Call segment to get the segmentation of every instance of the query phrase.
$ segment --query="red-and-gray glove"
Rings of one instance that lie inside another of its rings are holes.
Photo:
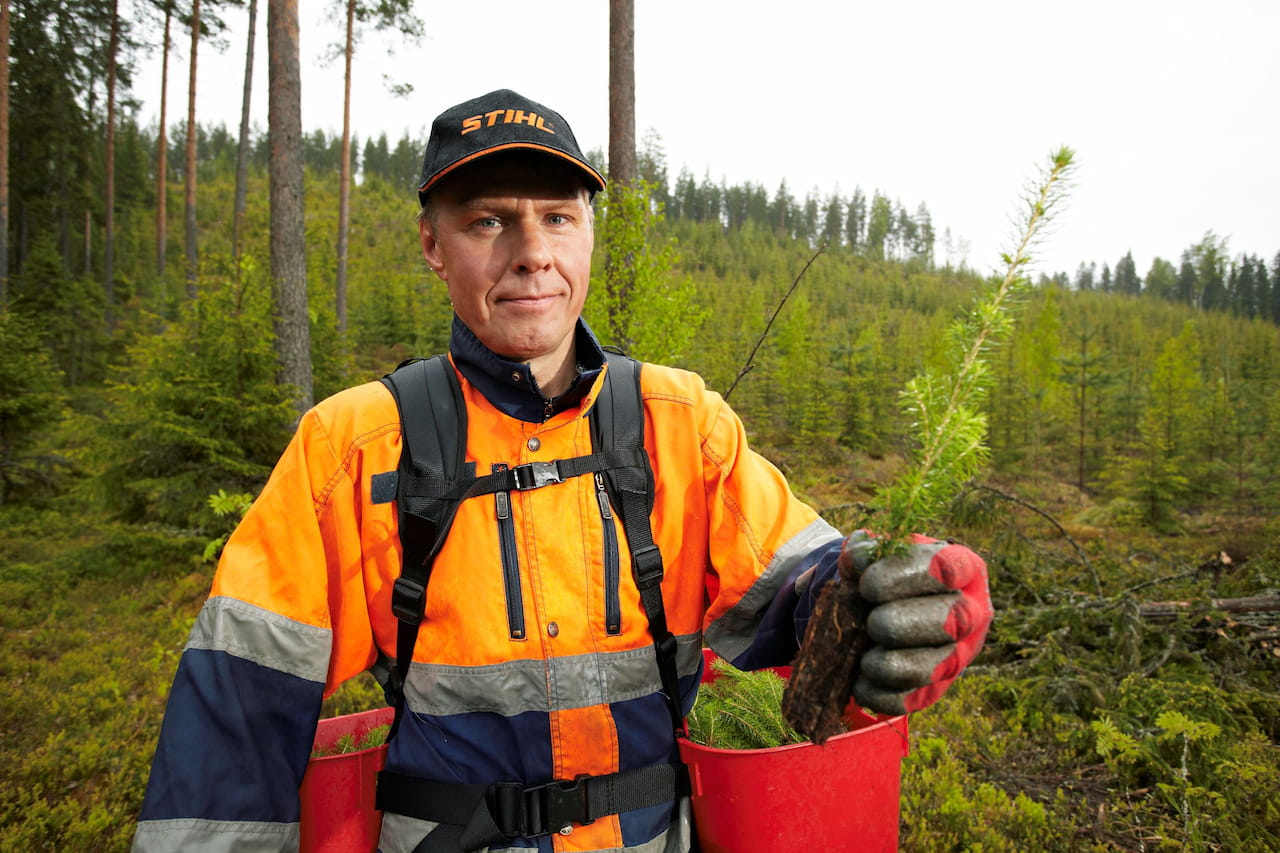
[[[862,706],[885,714],[906,714],[934,703],[980,651],[993,616],[985,561],[965,546],[914,534],[907,553],[871,562],[876,540],[864,531],[856,531],[847,538],[840,561],[852,560],[855,568],[860,570],[859,594],[873,605],[867,620],[873,646],[862,658],[860,675],[854,687],[854,699]]]

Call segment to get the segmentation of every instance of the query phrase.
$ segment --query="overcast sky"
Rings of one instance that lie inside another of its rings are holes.
[[[943,230],[967,244],[970,267],[993,270],[1010,242],[1016,203],[1052,150],[1065,143],[1079,153],[1075,190],[1040,253],[1039,271],[1073,273],[1083,260],[1112,266],[1129,250],[1143,276],[1156,255],[1172,261],[1210,230],[1227,240],[1230,254],[1259,254],[1270,264],[1280,250],[1280,6],[1275,0],[1048,2],[1003,0],[866,2],[718,0],[636,0],[636,137],[653,128],[661,137],[672,181],[684,166],[698,178],[763,184],[772,192],[784,177],[794,195],[880,191],[912,211],[925,202],[939,237],[936,256],[944,261]],[[416,0],[428,34],[416,43],[368,32],[356,52],[352,117],[357,137],[424,137],[434,116],[451,105],[497,88],[511,88],[564,114],[583,148],[607,150],[608,1]],[[302,0],[303,128],[342,131],[342,62],[324,66],[319,58],[341,35],[341,15],[328,0]],[[233,9],[227,53],[201,48],[197,121],[239,126],[246,12]],[[260,5],[253,115],[258,128],[266,128],[266,3]],[[159,54],[142,58],[134,91],[144,101],[143,122],[156,120]],[[186,70],[172,68],[169,115],[185,119]],[[387,83],[414,83],[415,93],[402,100],[387,94]],[[184,63],[187,41],[176,39]]]

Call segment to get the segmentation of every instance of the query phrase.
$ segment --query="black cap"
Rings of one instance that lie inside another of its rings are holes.
[[[588,189],[593,193],[604,188],[605,180],[583,155],[568,124],[558,113],[513,91],[504,89],[492,92],[450,108],[434,120],[426,148],[418,191],[420,203],[424,205],[427,194],[435,184],[455,170],[487,155],[510,150],[532,150],[555,156],[576,166],[582,171]]]

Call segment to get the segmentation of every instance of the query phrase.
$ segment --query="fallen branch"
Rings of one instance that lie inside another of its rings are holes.
[[[1102,588],[1099,575],[1081,546],[1077,542],[1056,519],[1041,509],[1015,496],[985,485],[976,484],[971,487],[975,490],[986,491],[1002,499],[1027,509],[1043,518],[1056,528],[1061,535],[1074,549],[1081,563],[1088,569],[1093,580],[1096,594],[1102,595]]]
[[[1195,570],[1158,577],[1141,582],[1124,590],[1124,595],[1130,595],[1135,592],[1144,588],[1165,583],[1192,578],[1199,573]]]
[[[1260,595],[1238,598],[1210,599],[1206,600],[1211,609],[1233,614],[1250,613],[1280,613],[1280,595]],[[1174,601],[1152,602],[1140,604],[1138,610],[1142,618],[1159,620],[1173,618],[1202,602],[1187,600],[1185,601]]]

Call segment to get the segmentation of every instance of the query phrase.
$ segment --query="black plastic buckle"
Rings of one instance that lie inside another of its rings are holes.
[[[415,624],[421,621],[425,599],[425,586],[411,579],[402,576],[396,580],[393,586],[391,606],[392,612],[400,621]]]
[[[632,556],[633,568],[636,578],[637,587],[642,590],[661,583],[663,576],[663,565],[660,549],[655,545],[648,545],[633,552]]]
[[[544,486],[563,482],[558,466],[558,461],[550,462],[532,462],[517,466],[511,470],[514,476],[516,489],[522,491],[539,488]]]
[[[500,784],[492,787],[493,801],[493,815],[498,828],[509,840],[520,837],[535,838],[549,835],[555,832],[566,834],[574,824],[588,825],[594,822],[589,813],[587,775],[582,775],[571,781],[554,781],[527,787],[511,784]]]

